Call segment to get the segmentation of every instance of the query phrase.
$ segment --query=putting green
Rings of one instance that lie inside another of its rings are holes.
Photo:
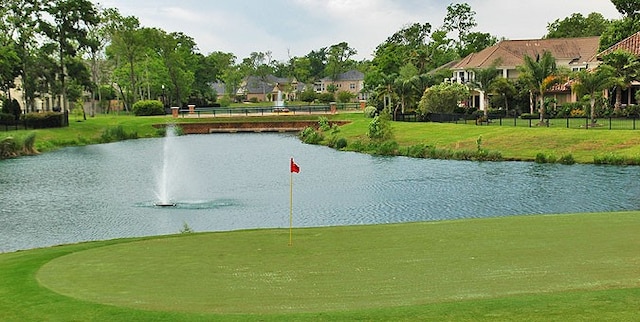
[[[517,217],[408,224],[298,229],[294,231],[294,246],[288,246],[288,230],[260,230],[182,235],[107,246],[74,253],[50,261],[39,270],[36,277],[43,286],[63,295],[98,303],[149,310],[204,313],[279,313],[344,311],[386,307],[418,305],[437,302],[500,297],[522,294],[639,287],[640,247],[640,219],[636,213],[615,213]]]

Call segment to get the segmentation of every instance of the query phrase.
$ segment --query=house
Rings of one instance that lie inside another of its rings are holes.
[[[597,59],[602,59],[602,57],[617,50],[624,50],[640,58],[640,32],[638,32],[608,48],[602,52],[597,55]],[[622,106],[630,105],[638,103],[635,98],[635,93],[640,90],[640,80],[636,80],[631,83],[629,87],[622,90]]]
[[[474,78],[472,69],[480,69],[489,67],[493,65],[500,71],[502,77],[516,79],[519,75],[518,67],[523,64],[525,55],[534,58],[546,51],[550,52],[556,60],[557,68],[567,68],[573,71],[595,68],[601,63],[597,58],[599,46],[599,37],[583,37],[581,38],[539,39],[521,40],[504,40],[477,53],[472,53],[454,64],[449,68],[453,71],[451,81],[465,83]],[[547,95],[556,99],[557,104],[575,101],[575,96],[572,92],[570,86],[562,84],[549,91]],[[481,97],[485,94],[473,90],[470,105],[484,110],[484,101]]]
[[[364,74],[357,70],[352,70],[339,74],[334,78],[326,77],[314,83],[314,88],[317,93],[329,92],[327,91],[332,84],[336,87],[337,91],[346,91],[354,94],[356,100],[366,100],[368,97],[367,93],[363,92],[364,86]]]
[[[273,75],[268,75],[263,79],[257,76],[250,76],[245,79],[238,90],[237,95],[245,97],[246,100],[251,101],[276,101],[279,93],[284,100],[292,101],[297,99],[297,93],[302,92],[306,85],[303,83],[299,83],[296,79],[280,78]]]

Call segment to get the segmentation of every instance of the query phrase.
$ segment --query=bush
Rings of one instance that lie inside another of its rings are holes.
[[[319,144],[324,138],[322,134],[314,129],[313,127],[307,127],[299,134],[300,138],[304,143],[311,144]]]
[[[65,124],[65,116],[63,113],[51,112],[46,112],[44,113],[29,113],[24,116],[26,126],[34,128],[48,128],[63,127]]]
[[[540,117],[539,113],[524,113],[520,115],[521,120],[522,119],[539,119]]]
[[[113,128],[109,128],[104,131],[101,137],[101,142],[104,143],[119,141],[130,139],[135,139],[138,137],[137,132],[127,133],[121,125],[118,126]]]
[[[222,107],[228,107],[230,106],[232,101],[231,100],[229,97],[230,96],[223,96],[219,101],[219,105]]]
[[[164,115],[165,111],[162,102],[155,100],[142,100],[133,104],[132,110],[135,116],[140,116]]]
[[[348,144],[346,139],[342,137],[341,137],[337,139],[335,143],[335,148],[340,150],[346,148]]]
[[[379,140],[388,140],[393,136],[391,127],[390,123],[386,117],[382,116],[375,116],[371,122],[369,123],[368,130],[367,134],[370,139]]]
[[[570,165],[575,164],[575,160],[571,154],[567,154],[562,156],[561,157],[558,161],[560,163],[566,165]]]
[[[377,112],[377,108],[373,106],[366,106],[364,110],[364,113],[365,117],[370,118],[372,118],[376,116]]]

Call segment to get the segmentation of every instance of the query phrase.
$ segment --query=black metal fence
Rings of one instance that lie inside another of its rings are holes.
[[[524,119],[517,117],[506,117],[493,115],[489,115],[488,118],[477,118],[476,116],[467,114],[446,114],[432,113],[425,115],[421,115],[412,113],[406,114],[398,114],[395,119],[396,121],[411,122],[431,122],[444,123],[467,124],[482,126],[501,126],[524,127],[538,127],[543,126],[547,127],[581,129],[633,130],[640,129],[640,118],[634,117],[617,117],[597,118],[593,123],[589,117],[581,117],[559,118],[547,119],[541,123],[539,119]]]
[[[338,103],[333,107],[329,104],[325,105],[305,105],[258,107],[197,107],[192,110],[181,108],[178,113],[183,117],[194,115],[198,117],[205,116],[246,116],[269,115],[273,114],[278,115],[286,115],[290,114],[294,115],[301,114],[327,114],[332,112],[332,108],[336,108],[335,112],[360,109],[360,103]]]
[[[69,115],[68,111],[63,113],[57,113],[43,114],[35,113],[35,117],[30,117],[32,114],[22,115],[19,120],[9,119],[0,119],[0,131],[10,131],[34,129],[60,127],[65,127],[69,125]],[[45,117],[38,117],[43,116]]]

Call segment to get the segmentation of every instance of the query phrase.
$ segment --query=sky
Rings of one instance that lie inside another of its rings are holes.
[[[514,39],[539,39],[547,33],[547,24],[558,19],[563,19],[574,13],[581,13],[585,16],[592,12],[598,12],[608,19],[620,19],[620,15],[609,0],[468,0],[464,1],[436,0],[271,0],[267,1],[249,0],[97,0],[101,6],[118,9],[121,15],[138,17],[142,26],[159,28],[169,32],[182,32],[195,40],[200,53],[205,55],[217,51],[234,54],[240,61],[254,52],[272,52],[272,58],[278,61],[286,61],[290,57],[304,56],[314,50],[344,42],[357,50],[356,60],[372,59],[376,47],[405,26],[414,23],[430,23],[434,29],[442,25],[447,6],[453,3],[468,3],[476,13],[475,17],[478,25],[473,31],[489,33],[499,38]]]

